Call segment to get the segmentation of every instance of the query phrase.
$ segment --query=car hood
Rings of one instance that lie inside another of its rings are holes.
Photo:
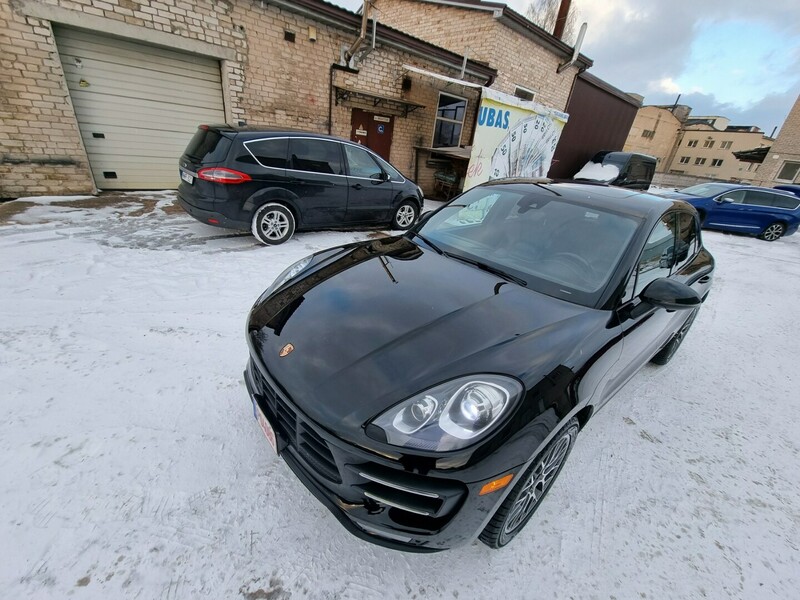
[[[581,362],[587,341],[606,327],[609,314],[543,295],[456,260],[422,248],[403,237],[380,239],[341,249],[306,271],[296,281],[258,302],[251,312],[248,325],[251,347],[262,367],[302,411],[322,426],[356,442],[365,423],[393,405],[436,384],[461,375],[484,372],[509,374],[530,386],[559,364],[575,370]],[[287,355],[288,343],[294,349]]]

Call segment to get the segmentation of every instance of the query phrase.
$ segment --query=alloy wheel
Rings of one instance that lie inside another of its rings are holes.
[[[260,224],[261,229],[265,237],[271,240],[277,240],[285,236],[289,229],[289,221],[286,215],[276,210],[272,210],[264,214]]]
[[[766,228],[762,234],[762,238],[767,241],[774,241],[778,239],[783,235],[784,229],[783,225],[779,223],[773,223]]]
[[[408,204],[405,204],[398,209],[396,216],[396,221],[399,226],[403,228],[409,228],[413,223],[415,218],[416,212],[412,206]]]

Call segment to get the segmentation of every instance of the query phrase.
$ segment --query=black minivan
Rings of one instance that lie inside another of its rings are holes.
[[[329,228],[349,228],[380,225],[403,231],[414,224],[421,212],[424,199],[422,190],[385,160],[364,146],[331,136],[295,131],[223,125],[200,125],[179,162],[181,182],[178,191],[179,204],[191,215],[201,222],[221,227],[250,231],[263,244],[276,245],[287,241],[295,231]]]

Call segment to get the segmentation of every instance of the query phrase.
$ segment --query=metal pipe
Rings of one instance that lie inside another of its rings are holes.
[[[553,36],[561,40],[564,32],[571,4],[571,0],[562,0],[560,4],[553,32]]]
[[[346,64],[349,64],[355,53],[360,47],[366,38],[369,16],[370,0],[364,0],[362,11],[362,23],[359,36],[345,53],[344,58]]]

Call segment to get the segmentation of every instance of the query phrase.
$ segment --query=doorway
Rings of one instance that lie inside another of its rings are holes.
[[[389,162],[393,131],[394,117],[372,113],[353,107],[351,123],[351,141],[364,145]]]

